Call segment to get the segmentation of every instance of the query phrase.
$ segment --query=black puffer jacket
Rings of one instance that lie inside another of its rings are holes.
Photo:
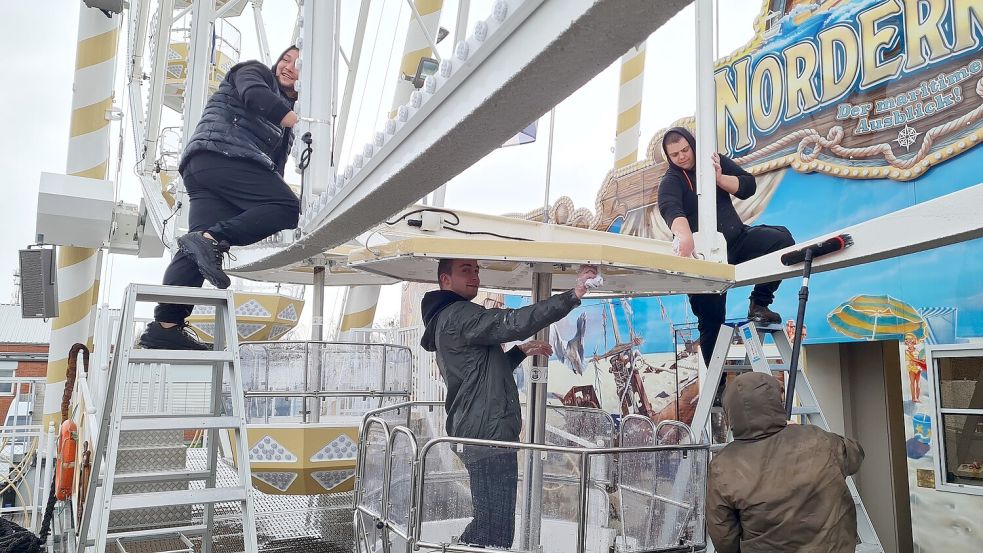
[[[282,175],[293,140],[293,130],[279,126],[282,119],[293,107],[293,100],[289,99],[279,85],[272,70],[258,61],[246,61],[233,66],[205,106],[202,116],[187,144],[180,165],[181,172],[190,158],[200,152],[208,151],[218,153],[233,159],[245,159],[259,164]]]

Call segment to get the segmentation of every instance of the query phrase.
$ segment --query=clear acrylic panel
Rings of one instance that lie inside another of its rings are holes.
[[[382,424],[370,420],[366,425],[363,442],[360,444],[361,470],[359,481],[360,496],[358,502],[358,506],[379,518],[382,512],[385,471],[385,464],[388,434]]]
[[[387,516],[389,521],[405,536],[409,536],[411,522],[410,517],[412,502],[414,460],[416,456],[416,446],[413,438],[405,432],[395,431],[393,435],[389,476],[388,495],[389,502]]]
[[[615,550],[621,552],[669,550],[680,547],[702,547],[706,542],[704,527],[704,513],[706,474],[708,458],[708,449],[693,449],[687,450],[668,449],[651,452],[621,453],[618,462],[618,500],[615,517],[619,519],[620,533]]]

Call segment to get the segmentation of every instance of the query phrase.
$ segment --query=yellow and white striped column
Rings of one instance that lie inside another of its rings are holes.
[[[110,121],[106,114],[112,106],[119,24],[118,16],[108,17],[98,9],[89,8],[79,1],[80,10],[70,133],[66,174],[97,179],[107,178],[110,149]],[[46,428],[50,421],[60,422],[60,407],[66,376],[68,350],[76,343],[85,343],[92,350],[95,315],[99,294],[99,277],[102,256],[100,250],[74,247],[58,247],[57,272],[59,300],[59,316],[52,321],[47,371],[47,381],[42,428]]]
[[[393,103],[393,114],[399,106],[408,103],[411,94],[415,89],[410,81],[405,80],[405,76],[413,77],[416,73],[420,60],[426,57],[433,57],[433,53],[428,36],[436,40],[443,0],[414,0],[414,4],[421,17],[419,21],[411,14],[398,77]]]
[[[645,57],[646,49],[644,41],[621,56],[620,83],[618,102],[618,113],[615,144],[615,159],[614,168],[619,169],[637,161],[640,132],[640,122],[642,102]]]
[[[377,285],[369,286],[354,286],[350,287],[346,296],[339,326],[339,339],[344,340],[350,337],[349,331],[372,326],[376,312],[381,286]]]

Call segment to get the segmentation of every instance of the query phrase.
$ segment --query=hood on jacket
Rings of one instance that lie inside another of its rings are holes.
[[[689,130],[683,127],[673,127],[664,134],[662,142],[662,149],[664,158],[672,169],[679,171],[684,171],[682,168],[676,165],[670,160],[666,147],[667,142],[666,139],[674,134],[683,137],[689,144],[695,157],[696,151],[696,143],[695,138]]]
[[[426,293],[421,302],[421,311],[424,323],[426,327],[423,337],[421,339],[421,346],[426,350],[431,352],[436,351],[435,330],[436,325],[432,324],[438,315],[444,308],[453,303],[460,301],[468,301],[467,299],[452,291],[448,290],[435,290]]]
[[[770,436],[781,430],[787,425],[783,397],[783,387],[775,377],[761,373],[749,372],[740,375],[728,384],[723,396],[722,403],[728,417],[735,440],[756,440]]]
[[[283,58],[283,55],[292,50],[297,50],[299,53],[299,48],[295,45],[291,45],[283,50],[273,61],[270,69],[274,76],[274,79],[279,89],[283,95],[287,96],[290,94],[296,94],[295,89],[287,89],[282,86],[279,81],[276,70],[280,60]]]

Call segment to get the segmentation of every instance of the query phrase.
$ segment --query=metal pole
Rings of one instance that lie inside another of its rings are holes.
[[[532,550],[538,548],[540,543],[542,510],[542,499],[543,457],[539,451],[526,451],[524,474],[522,481],[523,491],[522,497],[523,505],[522,527],[520,535],[522,550]],[[526,439],[528,443],[545,444],[546,409],[548,382],[548,356],[538,355],[533,358],[533,367],[530,372],[527,395]],[[550,298],[552,290],[552,273],[536,273],[532,276],[532,300],[534,303]],[[549,326],[538,331],[534,339],[549,341]]]
[[[813,257],[813,252],[811,248],[807,248],[805,254],[802,285],[798,294],[799,301],[796,319],[791,357],[789,364],[789,374],[786,392],[786,401],[785,408],[787,420],[791,418],[795,392],[795,387],[802,342],[802,330],[804,323],[805,312],[809,294],[809,286]]]
[[[323,341],[324,309],[325,266],[315,266],[313,276],[313,295],[312,328],[311,340],[316,343],[310,344],[316,348],[313,355],[313,373],[318,377],[314,385],[317,391],[320,391],[321,379],[321,354],[319,342]],[[314,405],[310,411],[310,415],[306,420],[312,422],[319,422],[321,398],[312,398]],[[308,384],[305,391],[311,391]],[[309,372],[305,370],[305,379]]]
[[[696,251],[704,255],[706,259],[726,258],[726,244],[718,243],[716,212],[716,192],[715,175],[710,155],[717,151],[717,140],[716,127],[713,44],[714,36],[714,0],[697,0],[696,15],[696,89],[697,93],[696,132],[697,152],[696,163],[698,206],[698,221],[699,233],[696,237]]]
[[[555,107],[550,109],[550,124],[548,145],[547,162],[545,188],[544,194],[543,223],[549,223],[549,218],[551,173],[552,155],[553,157],[554,134]],[[549,298],[549,290],[547,290],[546,298]],[[543,339],[548,340],[548,336]]]

